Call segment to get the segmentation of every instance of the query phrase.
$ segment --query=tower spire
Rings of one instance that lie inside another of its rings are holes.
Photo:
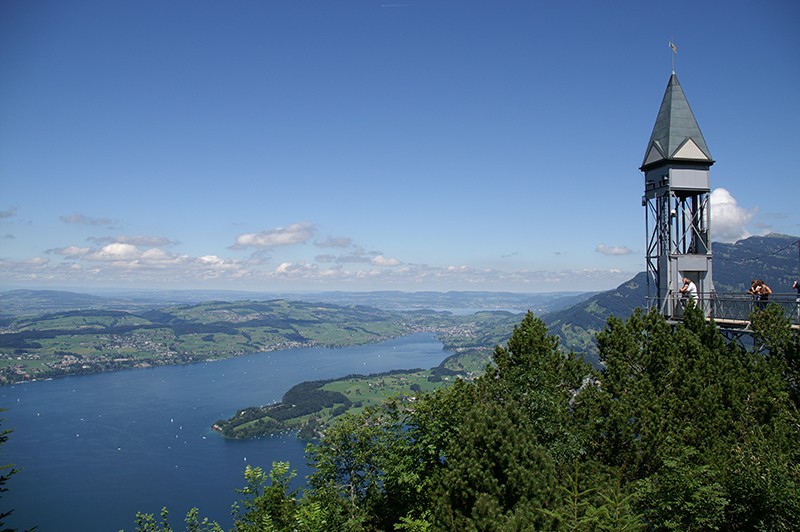
[[[710,165],[714,162],[702,133],[675,73],[673,72],[670,77],[650,138],[641,169],[645,171],[651,166],[669,161],[696,161],[706,163]]]

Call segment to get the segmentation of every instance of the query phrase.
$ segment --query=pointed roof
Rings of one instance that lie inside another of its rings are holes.
[[[704,162],[710,165],[714,163],[703,136],[675,73],[673,71],[666,89],[648,145],[643,163],[642,168],[669,161],[693,161]]]

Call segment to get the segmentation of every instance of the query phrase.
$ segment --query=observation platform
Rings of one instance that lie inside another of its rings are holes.
[[[778,305],[783,311],[784,317],[788,318],[792,329],[800,332],[800,302],[796,293],[773,293],[767,302],[755,300],[751,294],[728,294],[716,293],[709,296],[700,296],[695,303],[702,308],[708,320],[712,318],[720,329],[741,332],[751,332],[750,316],[752,312],[765,308],[769,305]],[[671,305],[674,310],[674,314],[671,319],[678,322],[682,321],[684,308],[688,300],[679,296],[674,298]]]

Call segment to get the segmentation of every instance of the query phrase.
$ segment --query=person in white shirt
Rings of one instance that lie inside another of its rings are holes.
[[[683,285],[678,292],[687,297],[692,301],[697,302],[698,294],[696,286],[689,278],[685,277],[683,279]]]

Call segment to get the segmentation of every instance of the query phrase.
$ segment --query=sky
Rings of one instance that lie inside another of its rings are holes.
[[[800,3],[793,1],[574,1],[562,2],[443,0],[73,0],[1,0],[0,5],[0,289],[222,289],[256,291],[483,290],[521,292],[590,291],[612,289],[645,269],[644,184],[639,169],[673,65],[716,163],[711,167],[712,240],[728,242],[772,232],[800,236],[798,124],[800,120]]]

